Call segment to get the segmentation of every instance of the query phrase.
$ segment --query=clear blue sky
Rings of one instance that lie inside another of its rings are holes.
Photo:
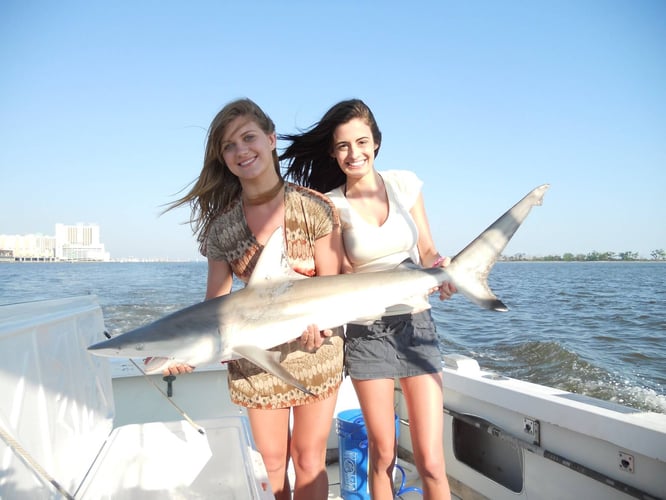
[[[372,107],[384,136],[378,169],[412,169],[425,181],[424,194],[434,236],[441,252],[452,256],[530,189],[545,182],[552,184],[542,207],[535,208],[504,253],[549,254],[635,251],[647,258],[652,250],[666,248],[666,4],[663,0],[443,1],[414,2],[368,1],[60,1],[4,0],[0,5],[0,234],[53,233],[55,223],[93,222],[101,225],[101,237],[112,257],[198,258],[185,208],[159,217],[159,211],[199,174],[208,124],[226,101],[250,96],[272,116],[280,132],[287,133],[310,126],[336,101],[357,96]]]

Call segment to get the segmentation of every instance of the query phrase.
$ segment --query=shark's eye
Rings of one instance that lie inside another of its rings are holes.
[[[142,343],[135,345],[135,350],[140,351],[142,351],[144,348],[144,344]]]

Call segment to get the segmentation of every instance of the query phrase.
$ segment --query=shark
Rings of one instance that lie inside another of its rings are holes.
[[[401,314],[430,307],[428,293],[445,282],[451,282],[460,294],[483,309],[505,313],[509,308],[493,293],[488,284],[488,276],[501,253],[534,206],[540,206],[549,184],[544,184],[532,190],[502,215],[454,257],[447,267],[426,268],[407,262],[388,270],[359,273],[306,277],[297,273],[290,267],[285,253],[282,229],[278,228],[269,238],[245,287],[222,296],[204,301],[179,310],[150,323],[89,346],[86,350],[97,356],[152,359],[145,366],[146,373],[157,373],[170,363],[182,363],[196,366],[244,358],[308,394],[308,389],[279,363],[279,352],[269,350],[278,345],[297,339],[309,324],[316,324],[322,331],[350,323],[369,322],[386,315]]]

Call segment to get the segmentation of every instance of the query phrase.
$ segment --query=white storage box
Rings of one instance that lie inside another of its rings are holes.
[[[267,479],[259,480],[265,473],[260,455],[253,447],[246,416],[234,416],[196,423],[205,429],[205,435],[200,434],[191,424],[185,421],[125,425],[113,431],[77,496],[83,499],[98,499],[107,498],[115,500],[142,498],[181,499],[245,499],[271,498]]]
[[[272,495],[263,463],[253,444],[246,417],[234,416],[197,422],[206,432],[202,435],[187,421],[129,424],[113,429],[114,405],[108,359],[90,355],[85,348],[103,338],[104,325],[102,312],[94,296],[0,306],[0,499],[55,499],[69,496],[77,499],[206,498],[270,499]]]

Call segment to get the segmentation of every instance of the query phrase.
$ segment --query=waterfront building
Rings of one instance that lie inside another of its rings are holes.
[[[55,227],[55,236],[47,236],[39,234],[11,235],[0,235],[0,261],[110,261],[110,254],[105,249],[104,244],[100,242],[100,225],[79,223],[75,225],[68,225],[57,223]]]

